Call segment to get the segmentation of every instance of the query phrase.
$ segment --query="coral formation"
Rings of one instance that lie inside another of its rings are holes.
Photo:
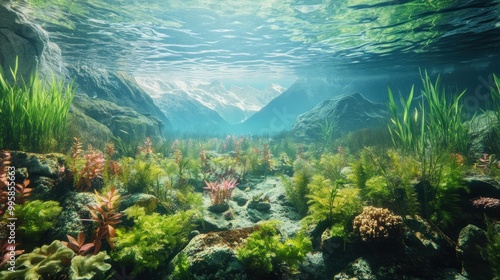
[[[362,213],[354,218],[353,226],[355,231],[359,233],[363,241],[381,241],[393,238],[398,238],[402,232],[403,226],[403,221],[401,217],[393,214],[390,210],[383,208],[378,208],[370,206],[365,206]]]

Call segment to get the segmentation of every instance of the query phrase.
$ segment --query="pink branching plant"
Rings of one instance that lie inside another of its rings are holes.
[[[226,203],[231,199],[231,195],[233,190],[237,184],[236,179],[231,178],[229,179],[224,179],[219,182],[209,182],[205,181],[206,185],[207,186],[203,188],[209,193],[211,199],[212,205],[216,205]]]
[[[481,197],[471,200],[471,201],[474,206],[478,208],[487,209],[500,209],[500,199],[485,197]]]
[[[484,153],[482,158],[480,158],[477,160],[481,163],[477,164],[476,163],[476,167],[480,168],[482,169],[484,173],[488,173],[488,168],[491,166],[492,162],[493,155],[488,156],[488,154]]]

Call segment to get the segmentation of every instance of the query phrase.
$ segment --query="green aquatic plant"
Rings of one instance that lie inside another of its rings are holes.
[[[299,158],[294,161],[293,167],[294,174],[291,180],[286,177],[282,176],[282,181],[284,185],[286,194],[288,199],[296,208],[299,214],[303,217],[307,214],[309,208],[307,196],[310,192],[308,186],[311,181],[315,171],[311,164],[304,159]]]
[[[59,241],[55,240],[49,245],[44,245],[40,248],[36,248],[30,253],[26,253],[18,257],[16,261],[16,271],[4,271],[0,272],[0,278],[5,280],[16,279],[51,279],[59,277],[64,278],[67,274],[67,269],[70,265],[71,261],[74,256],[74,252],[70,249],[66,247]]]
[[[487,244],[482,250],[485,254],[487,259],[491,266],[493,273],[494,279],[496,280],[500,279],[500,268],[498,265],[500,262],[500,227],[498,223],[486,217],[485,218],[486,226],[487,226],[486,230]]]
[[[326,153],[321,155],[319,162],[316,166],[319,172],[324,176],[332,181],[334,181],[342,178],[341,172],[343,168],[349,166],[347,156],[343,153],[332,154],[330,153]]]
[[[274,274],[279,275],[289,272],[294,273],[305,258],[307,253],[312,250],[312,244],[310,240],[301,233],[297,234],[294,238],[286,238],[283,242],[276,223],[271,221],[260,224],[258,229],[254,232],[245,240],[245,244],[237,250],[237,257],[252,274],[254,275],[255,279],[262,279],[265,277],[269,277]]]
[[[329,179],[325,179],[322,175],[314,175],[310,184],[309,183],[310,194],[307,195],[309,207],[309,213],[314,217],[313,220],[318,223],[318,222],[326,220],[330,226],[334,224],[334,214],[336,213],[335,204],[335,199],[337,195],[338,182],[333,182]]]
[[[420,72],[423,88],[421,101],[418,107],[413,106],[414,86],[410,91],[408,98],[406,100],[401,96],[400,98],[401,108],[396,104],[391,88],[388,89],[389,97],[389,109],[392,115],[391,122],[389,128],[394,145],[402,149],[405,153],[412,152],[423,157],[429,152],[438,155],[438,156],[444,152],[455,152],[466,154],[470,143],[470,136],[467,128],[464,124],[462,113],[463,106],[460,101],[466,91],[465,90],[458,94],[450,96],[441,85],[441,79],[439,75],[433,83],[427,71]]]
[[[81,255],[74,256],[71,261],[70,272],[70,279],[75,280],[105,279],[104,274],[111,268],[111,264],[104,262],[110,259],[106,252],[101,252],[96,255],[80,256]]]
[[[48,230],[54,227],[57,221],[57,217],[62,213],[62,208],[57,201],[47,201],[35,200],[33,201],[29,201],[22,205],[21,205],[15,210],[19,220],[19,228],[18,226],[19,233],[24,239],[24,243],[29,242],[35,242],[40,239],[41,235]]]
[[[122,228],[117,229],[116,249],[111,252],[112,259],[124,264],[133,266],[132,274],[136,275],[142,271],[155,269],[161,264],[172,257],[185,246],[188,240],[188,234],[194,228],[193,220],[196,214],[192,211],[181,211],[169,216],[161,215],[157,213],[146,214],[145,209],[141,207],[133,206],[126,209],[124,212],[127,217],[132,218],[134,222],[134,226],[128,229]]]
[[[132,171],[127,176],[124,182],[124,186],[128,192],[133,193],[145,193],[156,184],[160,176],[164,175],[164,172],[160,165],[155,162],[149,160],[145,161],[140,159],[136,159],[132,166]]]
[[[62,142],[65,136],[66,121],[71,103],[74,97],[74,90],[72,84],[65,85],[63,81],[56,79],[53,75],[52,80],[47,82],[43,80],[38,73],[33,74],[28,82],[18,78],[18,65],[17,60],[14,69],[9,70],[13,81],[7,81],[5,73],[0,69],[0,118],[2,121],[0,128],[0,147],[16,150],[22,150],[36,152],[46,152],[56,150],[58,146],[58,143]]]

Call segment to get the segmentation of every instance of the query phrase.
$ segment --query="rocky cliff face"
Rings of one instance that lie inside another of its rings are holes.
[[[18,73],[21,77],[29,78],[30,74],[39,69],[42,75],[46,74],[50,77],[51,73],[58,75],[63,75],[64,69],[61,58],[61,53],[59,47],[55,44],[49,41],[49,35],[38,25],[32,23],[23,11],[22,6],[14,6],[9,3],[4,1],[0,6],[0,67],[7,73],[15,66],[16,56],[18,59],[19,68]]]
[[[51,77],[53,73],[56,77],[73,81],[77,89],[77,98],[75,98],[68,122],[70,136],[81,136],[84,143],[103,144],[103,142],[93,140],[102,138],[106,141],[110,140],[111,136],[117,136],[133,142],[143,141],[146,136],[159,141],[167,132],[171,131],[171,123],[155,104],[151,98],[140,88],[132,77],[124,73],[110,72],[85,66],[70,67],[68,71],[64,66],[59,47],[49,40],[49,35],[38,25],[34,24],[24,12],[22,6],[8,1],[0,4],[0,65],[6,73],[15,66],[16,56],[18,60],[18,76],[28,80],[31,74],[37,71],[43,76]],[[88,126],[92,123],[96,124],[94,129],[89,130]]]
[[[310,111],[299,116],[293,126],[292,130],[297,137],[307,140],[320,140],[323,127],[327,125],[333,125],[334,129],[333,138],[338,137],[345,133],[365,128],[375,127],[386,123],[388,116],[386,105],[372,102],[366,99],[358,92],[353,94],[339,96],[331,99],[325,100],[319,104]]]

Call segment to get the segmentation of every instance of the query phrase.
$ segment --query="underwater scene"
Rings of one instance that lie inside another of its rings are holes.
[[[500,0],[20,0],[0,0],[0,279],[47,279],[276,280],[500,279]]]

